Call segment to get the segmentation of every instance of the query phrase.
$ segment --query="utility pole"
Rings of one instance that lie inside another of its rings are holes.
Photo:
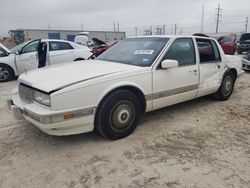
[[[182,34],[182,27],[179,33],[181,36]]]
[[[137,36],[138,32],[138,28],[136,26],[135,28],[135,36]]]
[[[163,35],[167,34],[166,33],[166,25],[163,25]]]
[[[218,8],[216,8],[217,12],[216,15],[217,19],[216,20],[216,33],[218,33],[218,29],[219,23],[221,20],[220,19],[222,15],[222,13],[221,15],[222,9],[220,8],[220,4],[218,4]]]
[[[177,30],[177,24],[173,24],[175,25],[174,32],[176,36]]]
[[[204,33],[204,11],[205,7],[203,3],[202,7],[202,11],[201,24],[200,33]]]
[[[153,31],[152,33],[152,26],[150,26],[150,34],[148,35],[152,35]]]
[[[114,20],[114,33],[116,30],[116,22]]]
[[[118,26],[118,33],[119,31],[119,21],[117,22]]]
[[[246,17],[245,32],[246,33],[247,33],[248,25],[248,17]]]

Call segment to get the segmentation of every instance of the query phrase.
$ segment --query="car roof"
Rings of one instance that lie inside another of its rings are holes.
[[[199,36],[187,35],[147,35],[145,36],[141,36],[127,37],[130,38],[174,38],[172,39],[177,38],[199,38],[210,39],[214,39],[210,37]]]
[[[56,39],[41,39],[42,42],[51,42],[49,41],[58,42],[67,42],[71,43],[71,41],[64,40]]]

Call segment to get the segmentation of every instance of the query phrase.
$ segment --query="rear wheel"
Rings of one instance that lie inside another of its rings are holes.
[[[221,85],[217,92],[214,94],[214,98],[215,98],[222,101],[227,100],[229,99],[234,89],[234,85],[236,78],[236,76],[230,71],[226,73],[224,77]]]
[[[96,119],[95,123],[97,131],[102,135],[111,139],[120,139],[125,137],[132,133],[138,124],[141,112],[141,108],[140,103],[136,95],[130,91],[124,90],[119,90],[114,92],[107,96],[101,104],[98,110],[96,115]]]
[[[6,82],[12,80],[14,77],[14,72],[8,65],[0,64],[0,82]]]

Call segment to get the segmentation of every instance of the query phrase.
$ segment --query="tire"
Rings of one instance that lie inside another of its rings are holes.
[[[232,94],[232,93],[234,89],[234,85],[236,78],[236,77],[233,72],[229,71],[225,73],[222,83],[219,89],[218,90],[213,96],[215,99],[222,101],[228,100]]]
[[[237,51],[238,54],[242,54],[242,51],[238,50]]]
[[[123,138],[131,134],[135,129],[139,121],[141,113],[141,108],[140,103],[136,95],[130,91],[126,90],[117,90],[112,93],[105,98],[100,104],[96,114],[95,123],[96,128],[99,133],[103,136],[114,140]]]
[[[9,81],[13,79],[15,75],[14,74],[14,70],[13,72],[12,68],[7,65],[3,64],[0,64],[0,82],[5,82]]]

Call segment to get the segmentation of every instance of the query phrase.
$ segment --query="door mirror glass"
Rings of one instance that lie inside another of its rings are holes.
[[[177,60],[168,59],[164,59],[166,60],[162,61],[161,66],[163,69],[174,68],[179,66],[179,64]]]

